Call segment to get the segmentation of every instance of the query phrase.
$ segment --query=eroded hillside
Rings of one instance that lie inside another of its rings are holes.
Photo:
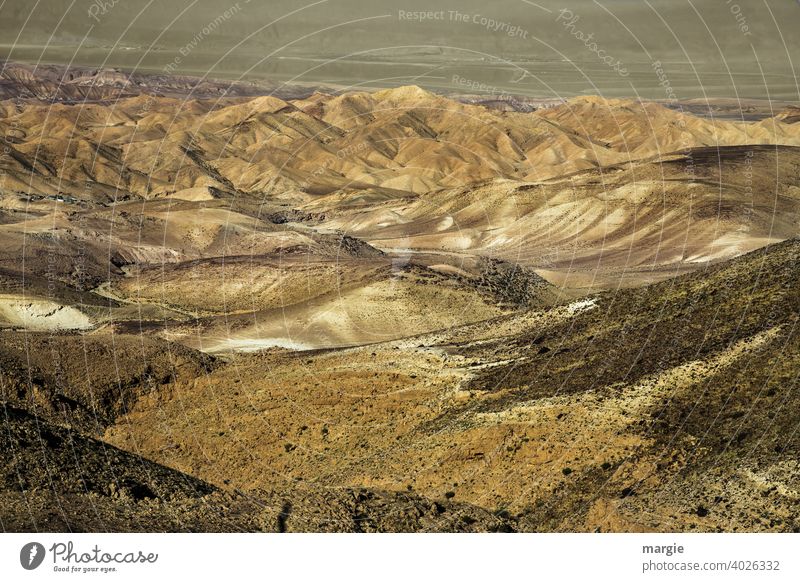
[[[4,529],[295,531],[797,531],[797,406],[798,222],[800,218],[800,125],[793,110],[753,121],[700,117],[651,103],[581,97],[547,109],[519,111],[458,102],[411,87],[376,92],[216,98],[211,84],[198,100],[163,95],[127,95],[131,87],[112,77],[105,92],[90,91],[79,76],[65,89],[73,103],[44,103],[32,98],[0,101],[0,359],[4,419],[0,523]],[[54,80],[31,85],[32,97]]]

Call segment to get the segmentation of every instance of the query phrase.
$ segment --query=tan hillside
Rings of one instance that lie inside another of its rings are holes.
[[[162,91],[113,71],[73,70],[63,89],[51,66],[38,73],[16,65],[3,74],[0,109],[0,398],[6,417],[0,452],[0,525],[9,530],[214,531],[796,531],[798,486],[796,415],[798,244],[800,229],[800,123],[792,106],[767,115],[727,100],[702,117],[702,102],[678,106],[594,97],[517,103],[447,98],[413,86],[377,91],[316,92],[310,87],[268,95],[263,88],[164,77]]]

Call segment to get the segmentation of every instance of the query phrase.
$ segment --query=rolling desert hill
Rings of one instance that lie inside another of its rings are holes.
[[[466,98],[455,100],[413,86],[370,92],[266,91],[250,86],[227,93],[217,85],[169,77],[158,91],[145,76],[141,90],[107,71],[31,71],[11,67],[0,86],[0,193],[0,399],[3,405],[0,524],[4,530],[233,531],[797,531],[797,337],[800,213],[800,126],[791,107],[761,115],[701,115],[651,102],[580,97],[542,107],[499,107]]]
[[[360,300],[352,286],[364,288],[378,256],[393,264],[412,262],[425,269],[440,263],[451,271],[482,257],[518,265],[548,280],[566,296],[657,281],[796,235],[799,127],[789,112],[752,122],[696,116],[652,103],[577,97],[559,106],[526,112],[505,111],[454,101],[411,86],[371,93],[315,94],[298,100],[264,96],[236,102],[143,95],[89,103],[45,103],[34,100],[3,101],[0,125],[6,153],[0,161],[1,268],[29,279],[48,273],[53,283],[86,292],[103,287],[104,297],[121,298],[143,306],[136,318],[146,320],[281,309],[332,293],[345,293],[344,303]],[[222,297],[193,299],[184,282],[200,276],[224,277]],[[75,329],[105,324],[109,318],[74,313],[60,326]],[[31,320],[14,305],[4,309],[8,326]],[[471,290],[454,309],[460,314],[483,300]],[[308,266],[275,268],[289,254],[294,265],[306,256]],[[116,314],[125,321],[136,309],[128,305]],[[431,331],[431,326],[413,326],[400,333]],[[442,257],[435,262],[411,259],[421,254]],[[279,290],[280,300],[263,290],[265,285]],[[314,293],[293,288],[295,284],[314,287]],[[325,301],[309,309],[331,311]],[[478,317],[497,315],[490,309]]]

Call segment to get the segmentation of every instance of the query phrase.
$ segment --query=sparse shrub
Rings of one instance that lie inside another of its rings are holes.
[[[510,519],[511,515],[509,511],[505,508],[498,508],[494,513],[496,517],[503,519]]]

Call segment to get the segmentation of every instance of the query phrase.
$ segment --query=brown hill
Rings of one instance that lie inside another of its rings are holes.
[[[366,486],[397,491],[411,489],[429,498],[450,497],[479,506],[504,510],[517,529],[541,531],[792,531],[800,527],[793,509],[798,490],[796,459],[796,330],[800,244],[795,240],[763,249],[711,269],[643,288],[610,293],[543,311],[533,311],[381,345],[316,353],[276,353],[238,357],[194,384],[179,388],[171,400],[140,400],[130,414],[107,431],[106,438],[123,449],[135,445],[147,456],[220,485],[225,481],[238,488],[271,488],[297,481],[313,488]]]
[[[279,531],[582,531],[795,530],[798,488],[794,429],[800,184],[800,129],[791,110],[748,122],[697,116],[645,102],[580,98],[542,110],[461,103],[410,86],[386,91],[223,98],[189,99],[178,78],[167,96],[133,89],[124,74],[77,71],[65,102],[0,101],[0,396],[7,424],[0,468],[0,527],[17,530],[52,529]],[[57,80],[25,77],[24,67],[4,81],[42,94]],[[96,103],[70,101],[95,95]]]

